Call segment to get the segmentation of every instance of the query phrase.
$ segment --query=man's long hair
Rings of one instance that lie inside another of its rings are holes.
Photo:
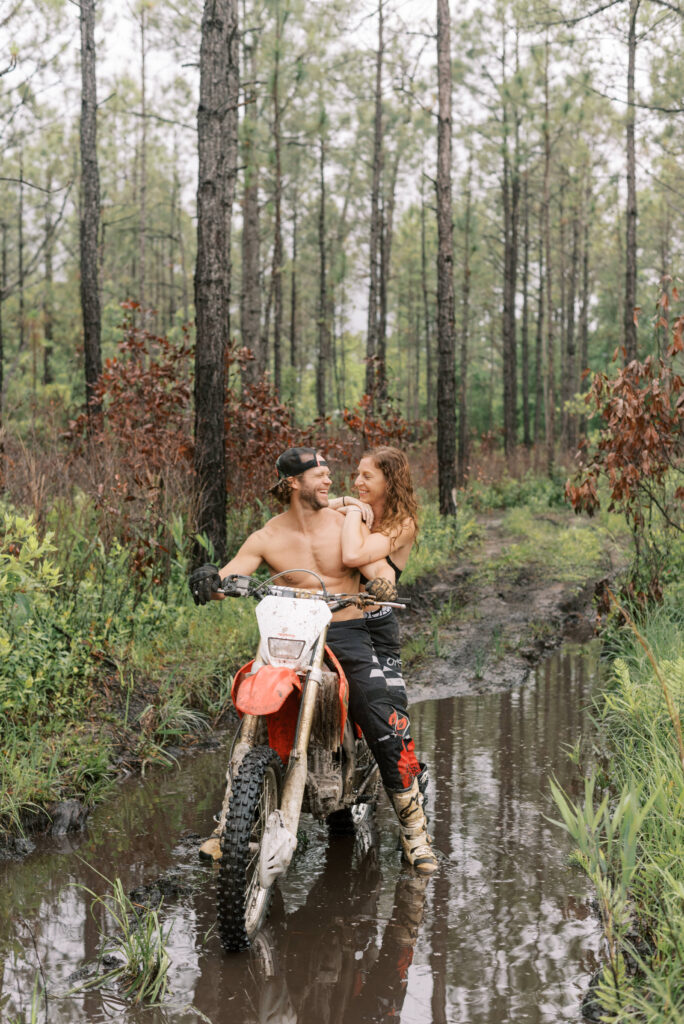
[[[391,446],[379,446],[363,453],[363,457],[371,458],[386,480],[386,490],[383,517],[380,524],[381,531],[391,537],[399,534],[407,518],[413,521],[417,536],[418,528],[418,504],[414,492],[410,468],[406,455],[400,450]]]

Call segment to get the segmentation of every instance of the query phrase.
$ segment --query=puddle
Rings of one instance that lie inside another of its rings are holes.
[[[429,805],[434,842],[444,858],[440,872],[425,883],[400,866],[395,820],[384,796],[372,831],[328,840],[326,826],[304,819],[304,840],[276,896],[270,922],[252,952],[225,955],[216,936],[213,869],[197,860],[198,837],[207,835],[223,789],[224,758],[230,737],[217,749],[186,758],[177,772],[157,772],[122,785],[117,795],[92,815],[85,836],[44,845],[22,864],[0,864],[0,1018],[13,1022],[23,1012],[30,1021],[34,981],[41,971],[47,982],[47,1018],[51,1024],[115,1021],[124,1024],[183,1024],[207,1020],[213,1024],[321,1024],[398,1019],[404,1024],[553,1024],[582,1021],[578,1005],[598,962],[601,929],[590,908],[590,885],[568,865],[569,841],[544,815],[555,816],[547,781],[552,774],[569,792],[578,792],[581,779],[565,750],[592,729],[587,710],[597,674],[597,650],[565,648],[540,666],[524,687],[513,692],[425,701],[412,706],[415,745],[431,766]],[[137,890],[140,900],[152,882],[164,895],[161,919],[170,928],[168,994],[162,1007],[131,1007],[112,992],[69,993],[73,973],[96,958],[103,931],[115,932],[83,886],[101,894],[107,887],[101,876],[121,879],[125,891]],[[40,999],[35,1020],[46,1020],[44,999]]]

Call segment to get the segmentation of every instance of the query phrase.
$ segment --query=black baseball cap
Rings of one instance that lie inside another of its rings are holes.
[[[276,461],[276,467],[278,474],[278,480],[269,490],[269,494],[277,489],[284,479],[299,475],[312,468],[319,466],[328,466],[327,460],[315,449],[308,447],[293,447],[282,453]]]

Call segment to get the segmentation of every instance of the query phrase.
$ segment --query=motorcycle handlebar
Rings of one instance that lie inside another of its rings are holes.
[[[402,609],[407,607],[410,601],[402,598],[401,601],[380,601],[363,592],[355,594],[333,594],[323,590],[313,591],[273,584],[256,580],[252,577],[236,574],[232,574],[224,579],[220,592],[226,596],[239,597],[247,596],[262,597],[268,595],[280,597],[321,600],[332,606],[338,605],[337,609],[351,605],[361,608],[372,606],[383,606]]]

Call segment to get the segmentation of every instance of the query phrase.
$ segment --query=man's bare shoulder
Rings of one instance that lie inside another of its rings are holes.
[[[286,512],[281,512],[270,519],[258,530],[254,533],[261,536],[268,535],[282,531],[282,529],[286,528],[288,517]]]

